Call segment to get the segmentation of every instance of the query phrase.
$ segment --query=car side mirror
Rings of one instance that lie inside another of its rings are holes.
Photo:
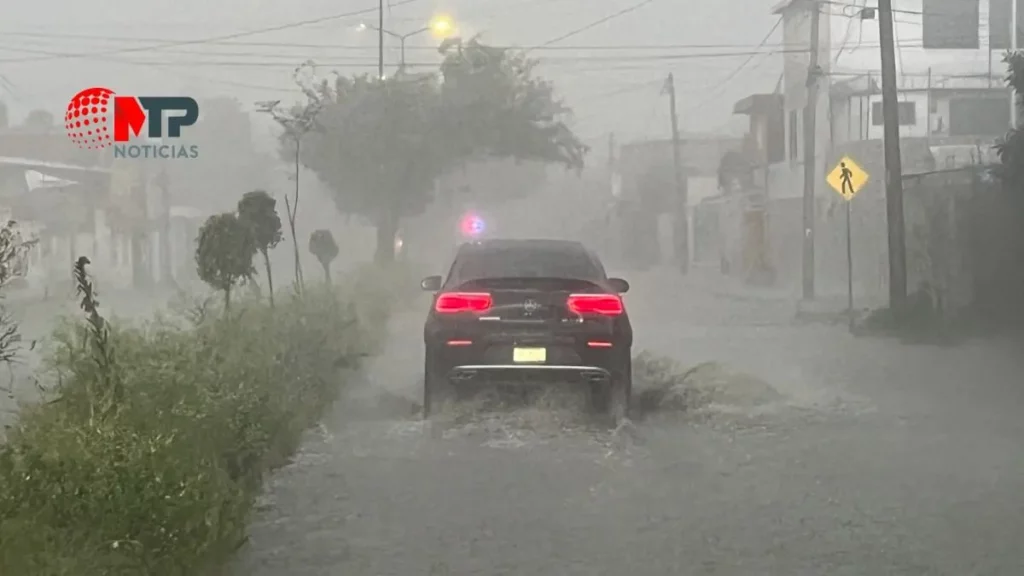
[[[620,278],[610,278],[608,282],[610,286],[614,291],[618,293],[623,294],[628,292],[630,287],[629,283],[625,280]]]
[[[421,288],[423,291],[436,292],[441,289],[442,281],[442,276],[437,275],[424,278],[421,282]]]

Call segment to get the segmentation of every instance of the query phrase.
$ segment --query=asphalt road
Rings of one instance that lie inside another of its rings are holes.
[[[237,570],[242,575],[412,576],[417,574],[494,575],[872,575],[1024,575],[1024,358],[1017,344],[999,341],[970,343],[956,348],[911,347],[880,339],[853,338],[842,327],[794,324],[791,306],[779,302],[722,300],[690,285],[675,285],[638,279],[628,299],[638,334],[637,347],[669,355],[687,365],[712,360],[762,378],[782,399],[766,404],[744,401],[741,391],[700,418],[663,414],[638,422],[632,431],[609,432],[563,412],[517,411],[427,427],[404,413],[408,403],[370,400],[416,396],[421,357],[419,312],[396,319],[391,350],[371,368],[368,381],[309,440],[293,464],[273,477]]]

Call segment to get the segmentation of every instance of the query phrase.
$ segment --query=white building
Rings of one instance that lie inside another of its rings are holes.
[[[1004,134],[1009,126],[1010,98],[1004,83],[1006,68],[1001,58],[1009,47],[1011,0],[893,0],[896,67],[901,137],[936,139],[936,143],[987,143]],[[803,112],[807,96],[811,10],[817,3],[820,20],[818,61],[819,69],[816,144],[819,176],[831,166],[825,165],[835,147],[851,141],[882,139],[880,63],[881,59],[876,0],[785,0],[773,9],[783,20],[785,161],[772,167],[773,195],[800,195],[802,188]],[[1024,0],[1018,0],[1018,45],[1024,47]],[[823,178],[819,178],[819,193],[826,193]]]

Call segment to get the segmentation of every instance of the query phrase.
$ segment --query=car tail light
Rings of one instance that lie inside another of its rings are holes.
[[[484,293],[450,292],[452,293],[443,293],[439,295],[435,303],[435,312],[448,314],[452,313],[475,312],[485,312],[491,308],[492,304],[492,298],[490,294]]]
[[[621,298],[617,295],[611,294],[573,294],[568,297],[567,304],[568,309],[572,312],[579,315],[590,314],[595,314],[607,316],[615,316],[623,314],[624,308]]]

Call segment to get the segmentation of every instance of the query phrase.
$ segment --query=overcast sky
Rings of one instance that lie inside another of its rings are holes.
[[[0,25],[0,93],[18,120],[31,108],[46,108],[61,114],[69,98],[82,88],[101,84],[121,93],[144,94],[232,95],[245,103],[269,99],[294,99],[290,75],[292,66],[309,58],[342,73],[374,72],[376,65],[376,35],[356,29],[361,20],[375,21],[375,14],[334,19],[330,16],[374,8],[375,0],[145,0],[104,0],[95,3],[67,0],[7,2]],[[668,101],[658,94],[664,77],[672,71],[677,79],[681,127],[685,131],[742,131],[744,119],[731,116],[732,103],[748,94],[773,90],[781,72],[781,56],[751,54],[775,23],[770,0],[719,0],[711,1],[652,0],[635,10],[532,52],[544,62],[540,72],[555,82],[560,93],[577,112],[579,133],[597,143],[613,131],[623,140],[668,137]],[[638,0],[403,0],[390,0],[394,6],[385,12],[386,28],[402,33],[416,29],[437,13],[451,14],[464,37],[480,32],[486,42],[536,47],[642,2]],[[436,64],[439,58],[428,35],[410,39],[406,58],[412,64]],[[202,40],[319,19],[324,20],[210,43]],[[389,41],[386,57],[390,70],[398,63],[397,42]],[[776,31],[765,51],[781,43],[781,31]],[[52,55],[100,53],[107,55],[72,58]],[[195,43],[158,48],[153,46],[187,40]]]

